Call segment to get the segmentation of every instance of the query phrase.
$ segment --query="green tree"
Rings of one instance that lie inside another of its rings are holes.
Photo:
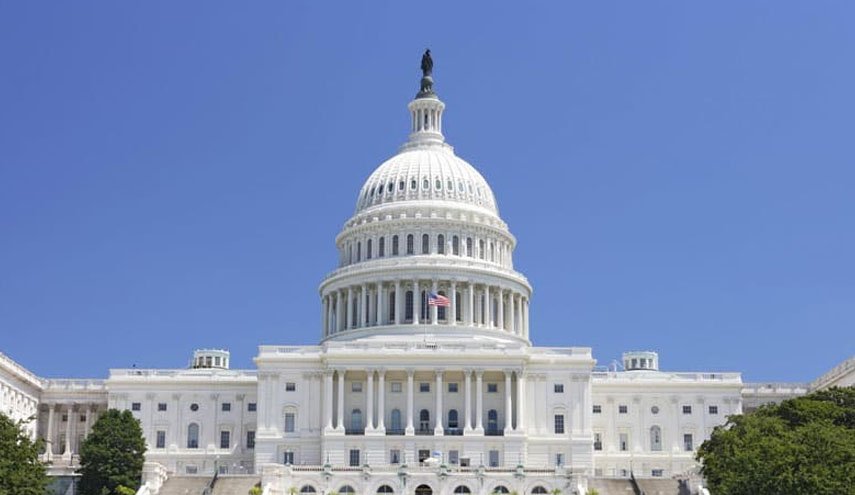
[[[47,477],[44,464],[39,461],[38,456],[42,441],[32,442],[22,429],[23,422],[16,422],[4,414],[0,412],[0,495],[44,495],[49,481]]]
[[[111,409],[101,416],[94,424],[89,435],[82,444],[80,451],[80,469],[79,494],[84,495],[121,495],[129,489],[136,491],[140,485],[146,447],[139,421],[127,410],[122,411]]]
[[[697,455],[711,492],[717,495],[769,495],[792,494],[829,495],[855,495],[855,387],[832,389],[762,407],[753,413],[730,416],[726,424],[716,428],[710,438],[700,446]]]

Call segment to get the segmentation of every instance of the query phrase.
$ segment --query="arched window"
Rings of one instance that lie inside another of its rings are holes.
[[[352,264],[353,262],[353,248],[352,244],[348,243],[348,264]]]
[[[407,254],[410,255],[414,254],[414,238],[412,234],[407,235]]]
[[[413,291],[407,291],[405,297],[405,321],[412,322],[414,313],[414,302]]]
[[[457,429],[459,426],[458,416],[458,412],[455,408],[448,411],[448,418],[447,425],[449,429]]]
[[[485,243],[483,239],[482,239],[480,240],[479,241],[479,258],[481,259],[485,259]]]
[[[430,238],[428,234],[423,234],[422,239],[422,244],[421,253],[424,254],[429,254],[429,250]]]
[[[491,262],[495,262],[495,246],[493,242],[490,242],[489,249],[490,247],[490,254],[489,252]],[[370,253],[369,256],[370,258]]]
[[[426,432],[430,430],[430,412],[426,409],[422,409],[419,414],[419,431]]]
[[[487,431],[491,433],[495,433],[498,432],[498,415],[496,409],[490,409],[488,412]]]
[[[337,492],[339,494],[355,494],[356,492],[352,486],[348,485],[343,485],[345,486],[340,487]]]
[[[420,312],[420,318],[422,322],[426,322],[429,318],[430,311],[430,307],[428,304],[428,295],[427,291],[421,291]]]
[[[351,420],[350,429],[354,431],[354,432],[358,432],[362,430],[362,413],[360,409],[353,409],[351,413]]]
[[[542,486],[537,486],[532,489],[531,493],[534,494],[548,494],[548,491]]]
[[[392,256],[396,256],[399,255],[399,240],[398,235],[394,235],[392,238]]]
[[[396,301],[396,294],[394,291],[390,291],[388,297],[388,318],[389,324],[394,324],[396,316],[396,308],[397,310]]]
[[[466,238],[466,255],[469,257],[473,257],[473,241],[471,237]]]
[[[393,409],[391,412],[391,433],[398,433],[402,432],[401,411],[398,409]]]
[[[392,182],[389,182],[387,185],[387,193],[392,193],[394,188],[394,186]]]
[[[497,326],[498,317],[497,319],[498,312],[498,299],[494,298],[490,298],[492,299],[492,313],[493,321],[488,322],[488,326]]]
[[[398,186],[398,190],[400,191],[404,190],[405,186],[405,182],[402,180],[400,180]]]
[[[357,262],[361,261],[361,242],[357,242],[357,251],[356,258]]]
[[[420,485],[416,488],[415,493],[415,495],[432,495],[433,493],[432,489],[427,485]]]
[[[461,485],[456,487],[453,493],[458,494],[471,494],[471,490],[466,486],[465,485]]]
[[[187,440],[187,448],[195,449],[199,447],[199,425],[195,423],[191,423],[188,427]]]
[[[423,189],[425,190],[429,190],[430,186],[429,180],[425,178],[424,180],[423,178]]]
[[[378,257],[384,257],[385,255],[385,237],[380,237],[378,241]]]
[[[445,254],[445,236],[441,234],[437,236],[437,253],[440,254]]]
[[[351,328],[356,328],[358,320],[358,297],[354,297],[351,302]]]
[[[374,240],[370,239],[367,241],[366,252],[366,259],[371,259],[372,257],[373,245],[373,241]]]
[[[438,320],[442,321],[446,321],[447,317],[447,308],[443,306],[438,306],[437,309],[437,314]],[[438,294],[442,296],[446,296],[446,293],[443,291],[439,291]]]
[[[411,190],[415,190],[417,187],[417,183],[415,179],[412,179],[410,184],[410,188]]]
[[[376,493],[381,494],[390,494],[394,493],[394,490],[388,485],[382,485],[377,489]]]
[[[506,494],[510,493],[509,490],[505,486],[499,485],[493,489],[492,494]]]
[[[455,309],[455,320],[459,322],[462,322],[462,308],[463,304],[461,304],[462,299],[461,294],[460,292],[456,292],[456,299],[457,303]]]
[[[455,235],[455,236],[452,237],[452,254],[454,255],[458,255],[460,254],[459,237]]]
[[[305,485],[301,487],[300,492],[301,493],[317,493],[316,489],[312,486],[310,485]]]
[[[659,426],[654,426],[650,428],[650,451],[662,451],[662,445],[661,430]]]
[[[435,182],[435,187],[437,190],[441,190],[442,188],[442,183],[440,179],[436,179]]]

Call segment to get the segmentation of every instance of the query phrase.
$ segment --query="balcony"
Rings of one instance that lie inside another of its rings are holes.
[[[449,436],[462,436],[463,434],[463,429],[461,428],[446,428],[444,431],[444,435]]]
[[[434,434],[434,429],[421,428],[417,430],[416,429],[415,434],[418,436],[433,436]]]
[[[349,436],[354,435],[364,435],[365,431],[364,428],[348,428],[345,430],[345,434]]]
[[[485,436],[504,436],[504,431],[500,429],[496,428],[489,428],[484,432]]]
[[[389,436],[401,436],[405,434],[405,430],[403,429],[391,429],[387,428],[386,431],[386,435]]]

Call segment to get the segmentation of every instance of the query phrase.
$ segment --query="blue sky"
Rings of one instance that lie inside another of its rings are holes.
[[[320,334],[317,285],[336,264],[334,237],[353,210],[361,182],[407,138],[409,101],[418,89],[420,54],[428,46],[434,52],[436,89],[447,105],[444,124],[447,140],[491,182],[503,216],[519,240],[514,262],[535,286],[531,312],[532,339],[539,345],[590,346],[603,365],[630,349],[655,349],[668,370],[741,370],[746,380],[810,380],[855,352],[855,140],[852,135],[855,106],[855,5],[851,2],[538,2],[532,3],[418,2],[57,2],[53,4],[0,1],[0,350],[42,376],[104,377],[110,367],[183,367],[196,347],[230,348],[235,365],[249,368],[258,344],[312,344]]]

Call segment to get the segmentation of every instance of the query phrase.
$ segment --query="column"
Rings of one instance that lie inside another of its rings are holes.
[[[492,302],[490,294],[490,290],[488,285],[486,285],[484,291],[484,303],[485,307],[484,309],[485,321],[481,323],[488,328],[492,327],[493,322],[492,313]]]
[[[523,298],[522,304],[522,308],[523,318],[522,327],[523,335],[527,338],[529,334],[529,302],[527,298]]]
[[[436,376],[435,395],[436,399],[435,416],[435,422],[434,435],[439,436],[444,435],[443,422],[443,409],[442,405],[443,387],[443,370],[436,370]]]
[[[466,320],[468,326],[474,326],[474,304],[474,297],[475,287],[473,282],[469,282],[467,290],[468,304]]]
[[[326,430],[333,430],[333,421],[332,423],[333,415],[333,370],[324,370],[324,422]]]
[[[497,295],[498,299],[497,312],[497,327],[502,330],[505,330],[504,323],[504,292],[500,287]]]
[[[450,298],[451,304],[450,309],[449,322],[452,326],[457,324],[456,316],[457,314],[457,304],[458,306],[457,295],[456,282],[452,281],[451,284],[451,291]]]
[[[476,373],[476,433],[484,434],[483,423],[483,370],[477,370]]]
[[[402,318],[403,298],[401,284],[400,280],[395,280],[395,318],[394,322],[396,325],[400,325]]]
[[[337,370],[338,380],[338,385],[337,424],[336,429],[341,431],[344,430],[344,379],[345,371],[342,369]]]
[[[346,306],[345,308],[346,312],[346,316],[345,329],[349,329],[352,328],[353,316],[353,307],[352,300],[353,292],[352,287],[347,287]]]
[[[322,315],[321,314],[322,330],[322,337],[326,337],[328,330],[328,323],[327,319],[328,311],[328,300],[326,296],[323,296],[322,299],[321,311]]]
[[[407,396],[406,427],[405,434],[410,436],[414,435],[413,415],[414,403],[414,370],[408,368],[407,373]]]
[[[413,280],[413,324],[418,326],[421,309],[421,300],[419,288],[418,280]]]
[[[438,306],[434,305],[430,306],[431,324],[436,325],[438,324]],[[438,289],[436,278],[432,281],[431,292],[436,294]]]
[[[340,332],[344,330],[345,326],[346,316],[345,311],[345,307],[343,302],[344,298],[342,292],[338,289],[335,294],[336,299],[336,332]]]
[[[381,368],[378,372],[378,397],[377,426],[377,430],[381,433],[385,433],[385,370]]]
[[[367,284],[363,284],[361,290],[360,296],[359,313],[359,322],[357,326],[361,328],[367,326],[368,316],[368,312],[367,303],[368,295]]]
[[[84,428],[84,439],[89,435],[92,423],[92,418],[96,406],[92,404],[87,406],[86,412],[86,416]]]
[[[48,421],[46,439],[46,453],[48,458],[53,455],[53,449],[52,451],[53,441],[53,432],[55,416],[56,404],[48,404]]]
[[[374,430],[374,370],[372,369],[367,370],[366,413],[366,422],[365,431]]]
[[[509,370],[504,370],[505,380],[505,412],[504,431],[506,435],[512,431],[512,417],[513,413],[512,404],[512,395],[511,388],[512,384],[511,377],[512,372]]]
[[[520,325],[520,307],[521,299],[519,294],[514,294],[514,305],[513,309],[514,315],[513,319],[514,329],[514,333],[517,335],[522,336]]]
[[[464,372],[465,381],[464,385],[465,399],[464,418],[465,424],[464,429],[464,433],[472,431],[471,410],[471,378],[472,372],[467,368]]]
[[[71,447],[72,429],[72,425],[74,421],[73,414],[73,404],[69,404],[67,411],[66,436],[65,441],[65,451],[63,457],[71,457]]]
[[[386,317],[385,303],[386,299],[384,296],[384,287],[382,282],[378,282],[376,288],[377,286],[377,298],[376,307],[375,324],[378,326],[384,325]]]
[[[526,375],[524,371],[517,371],[517,416],[516,431],[523,434],[525,431],[525,410],[527,402],[526,397]]]

